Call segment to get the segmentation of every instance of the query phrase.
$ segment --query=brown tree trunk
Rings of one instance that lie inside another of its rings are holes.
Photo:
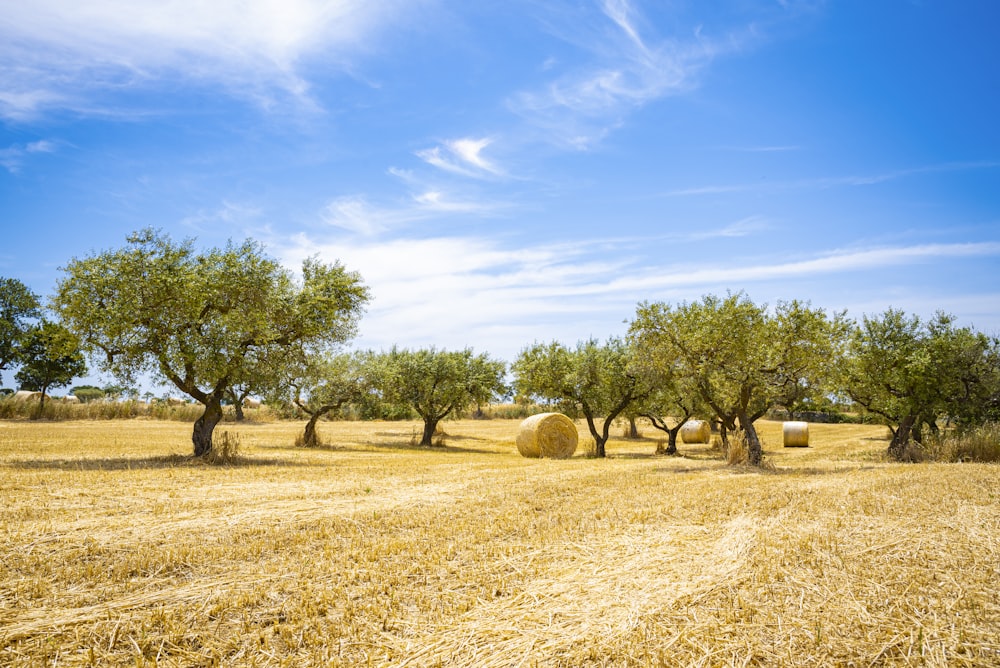
[[[760,466],[762,459],[762,446],[752,420],[745,414],[738,414],[740,428],[744,431],[747,443],[748,453],[748,463],[753,466]]]
[[[305,427],[303,438],[303,447],[316,447],[318,442],[316,432],[316,425],[321,416],[321,413],[315,412],[310,417]]]
[[[241,422],[245,420],[245,416],[243,410],[242,402],[237,399],[234,403],[235,415],[235,419],[237,422]]]
[[[433,445],[433,437],[436,431],[439,420],[438,418],[425,418],[422,438],[420,442],[420,446],[429,447]]]
[[[207,395],[204,412],[194,423],[192,438],[195,456],[203,456],[209,453],[212,448],[213,430],[223,417],[220,397],[212,395]]]
[[[635,417],[629,417],[629,424],[628,439],[639,439],[639,434]]]
[[[909,444],[911,431],[916,420],[915,416],[909,415],[902,420],[899,426],[894,432],[887,451],[889,456],[896,461],[904,461],[907,448]]]

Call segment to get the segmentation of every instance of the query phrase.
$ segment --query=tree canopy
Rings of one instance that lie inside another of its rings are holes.
[[[519,394],[551,401],[568,401],[576,405],[584,415],[591,435],[594,439],[596,457],[606,456],[606,445],[614,419],[636,401],[646,396],[651,389],[643,375],[636,373],[628,346],[621,339],[612,338],[603,344],[593,339],[578,343],[574,350],[558,342],[538,343],[523,350],[512,367],[516,380],[516,387]],[[597,427],[597,418],[603,418],[601,429]]]
[[[471,406],[486,403],[506,392],[505,378],[506,364],[502,361],[492,359],[485,353],[475,355],[472,350],[450,351],[433,348],[412,350],[393,347],[389,352],[370,353],[365,362],[375,387],[385,402],[410,405],[424,422],[420,446],[431,446],[439,422],[446,417]]]
[[[17,363],[22,340],[34,319],[41,317],[39,298],[18,279],[0,277],[0,373]]]
[[[630,330],[639,355],[648,363],[691,382],[722,423],[723,433],[738,428],[746,434],[750,464],[759,465],[762,460],[762,447],[753,424],[777,403],[794,401],[808,389],[818,388],[846,327],[842,313],[830,318],[822,311],[800,302],[780,302],[772,314],[765,305],[757,305],[741,292],[722,298],[710,294],[697,301],[673,306],[662,302],[640,304]]]
[[[39,324],[30,328],[24,336],[20,357],[20,368],[14,377],[23,389],[41,392],[38,415],[42,414],[46,393],[52,389],[69,385],[73,379],[86,373],[87,369],[84,357],[80,349],[78,339],[68,330],[60,324],[42,320]]]
[[[150,373],[203,404],[206,410],[195,424],[192,438],[195,456],[211,451],[213,429],[222,417],[221,402],[231,385],[252,376],[255,365],[262,359],[293,346],[319,350],[332,348],[353,336],[369,294],[359,275],[336,263],[326,265],[313,258],[304,261],[300,282],[252,240],[199,252],[190,239],[178,243],[160,231],[145,229],[128,236],[126,246],[71,260],[65,268],[66,277],[60,281],[52,304],[68,326],[79,335],[85,349],[94,355],[99,368],[130,384],[141,373]]]

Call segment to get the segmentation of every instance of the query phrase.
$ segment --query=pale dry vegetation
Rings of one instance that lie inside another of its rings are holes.
[[[179,422],[131,421],[0,424],[0,665],[435,666],[883,665],[992,666],[1000,664],[1000,467],[986,464],[891,464],[883,461],[885,428],[859,425],[812,425],[809,449],[781,449],[780,423],[761,423],[768,468],[729,467],[709,446],[679,444],[681,457],[654,457],[655,439],[610,441],[609,459],[527,460],[515,454],[516,420],[446,422],[445,448],[411,448],[420,423],[321,423],[322,449],[293,448],[301,422],[224,426],[241,447],[229,466],[190,459],[190,426]]]

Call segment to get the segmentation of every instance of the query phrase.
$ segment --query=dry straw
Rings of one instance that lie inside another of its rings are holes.
[[[701,444],[708,443],[710,439],[711,431],[710,427],[707,421],[699,420],[691,420],[682,426],[680,432],[681,437],[684,443],[695,444]]]
[[[799,421],[787,421],[783,423],[783,441],[784,447],[809,447],[809,432],[808,423]]]
[[[516,439],[517,450],[522,456],[532,458],[544,457],[557,458],[570,458],[577,448],[579,437],[576,425],[566,416],[559,413],[541,413],[528,418],[521,423]]]

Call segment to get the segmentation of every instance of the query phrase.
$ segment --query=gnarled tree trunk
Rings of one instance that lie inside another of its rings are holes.
[[[762,446],[752,420],[744,413],[740,413],[738,416],[740,428],[744,431],[747,443],[748,453],[748,463],[753,466],[759,466],[762,461]]]
[[[214,395],[208,395],[204,403],[205,409],[203,413],[194,424],[192,438],[195,456],[204,456],[212,450],[214,429],[221,420],[223,415],[220,398]]]
[[[894,432],[887,451],[889,456],[896,461],[904,461],[910,440],[910,435],[916,421],[916,416],[908,415],[901,422],[898,427]]]

